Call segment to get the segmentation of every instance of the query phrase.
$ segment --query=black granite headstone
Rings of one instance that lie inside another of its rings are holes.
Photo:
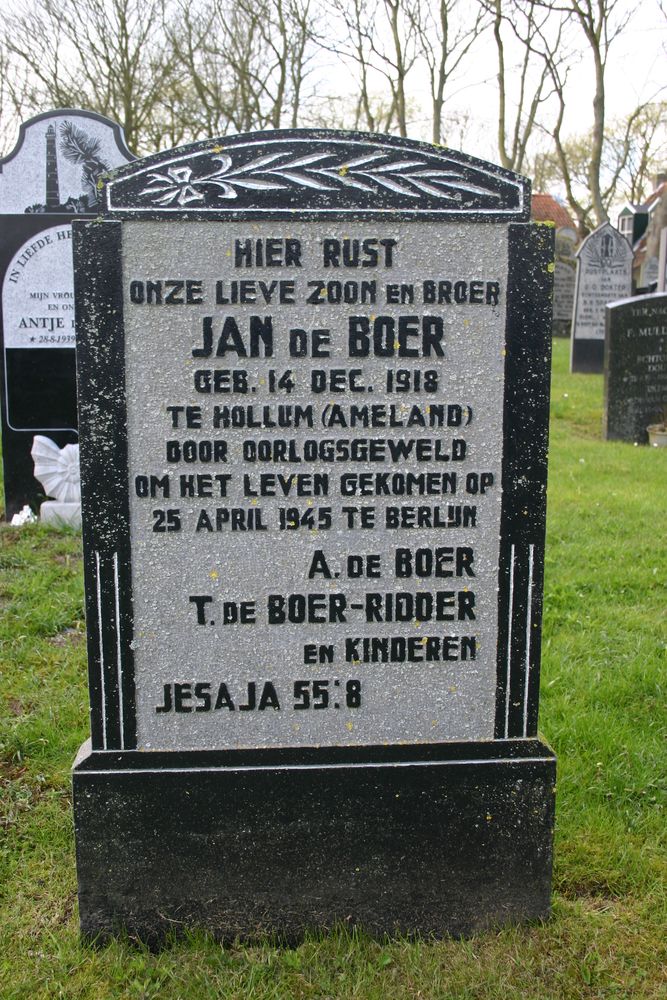
[[[572,327],[571,356],[570,370],[574,373],[602,373],[604,366],[605,311],[606,305],[630,294],[632,285],[632,269],[633,255],[632,248],[626,239],[608,223],[604,223],[586,237],[577,251],[577,269]]]
[[[529,182],[499,167],[430,145],[361,132],[279,131],[210,140],[148,158],[117,171],[104,187],[103,220],[74,226],[81,461],[92,740],[82,747],[73,772],[81,926],[86,934],[107,934],[120,926],[150,941],[180,926],[203,925],[224,939],[273,931],[292,941],[309,928],[349,921],[375,932],[457,933],[549,913],[555,760],[537,733],[547,456],[552,230],[529,224]]]
[[[647,426],[667,420],[667,293],[638,296],[612,303],[607,307],[605,351],[604,408],[604,435],[606,439],[642,443],[647,443]]]
[[[35,434],[46,435],[61,447],[78,441],[76,403],[74,305],[71,240],[72,216],[94,217],[99,207],[98,182],[103,172],[134,159],[126,147],[120,126],[103,117],[87,111],[63,109],[42,114],[21,125],[17,145],[0,163],[0,281],[2,304],[0,311],[0,391],[6,515],[8,520],[26,504],[36,508],[44,496],[40,483],[34,478],[31,448]]]

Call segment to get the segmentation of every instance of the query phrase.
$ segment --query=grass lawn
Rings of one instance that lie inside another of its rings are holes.
[[[295,950],[281,950],[271,944],[223,949],[205,936],[193,935],[154,955],[123,940],[96,951],[79,945],[69,771],[76,750],[88,733],[81,561],[79,536],[28,526],[18,529],[0,525],[0,1000],[151,998],[178,1000],[218,998],[304,998],[562,1000],[573,998],[663,998],[667,996],[667,819],[665,815],[667,651],[667,451],[601,442],[602,377],[568,375],[566,342],[555,342],[540,730],[559,757],[553,917],[549,922],[485,933],[465,941],[375,941],[349,930],[310,938]]]

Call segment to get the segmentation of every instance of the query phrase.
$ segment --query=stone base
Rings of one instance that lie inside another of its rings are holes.
[[[252,939],[268,931],[287,943],[297,942],[307,929],[326,929],[340,923],[359,926],[371,934],[461,935],[512,922],[549,916],[556,758],[538,739],[424,746],[178,753],[94,752],[84,743],[74,765],[73,779],[80,918],[83,935],[103,939],[121,929],[153,945],[167,933],[199,925],[223,940]]]
[[[602,374],[604,369],[604,339],[592,339],[576,338],[572,340],[570,373],[595,374]]]
[[[81,529],[81,506],[80,502],[75,503],[71,502],[46,501],[41,504],[40,511],[40,521],[51,525],[55,527],[60,527],[65,525]]]

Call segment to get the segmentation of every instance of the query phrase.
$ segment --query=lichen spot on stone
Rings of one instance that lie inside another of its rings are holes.
[[[550,262],[547,266],[547,271],[550,273],[554,273],[555,269],[555,262]]]
[[[339,169],[338,173],[341,177],[345,177],[349,172],[349,167],[346,165],[342,165]]]

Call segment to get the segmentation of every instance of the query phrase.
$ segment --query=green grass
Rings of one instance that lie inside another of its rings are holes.
[[[82,947],[78,939],[69,767],[88,726],[80,548],[77,535],[52,533],[39,527],[0,528],[0,793],[0,1000],[111,1000],[115,998],[169,1000],[327,998],[454,1000],[565,1000],[572,998],[620,998],[654,1000],[667,996],[667,822],[665,817],[667,644],[667,452],[601,441],[602,377],[567,375],[567,344],[555,343],[540,730],[559,755],[554,909],[551,921],[478,935],[466,941],[374,941],[349,929],[310,938],[295,950],[281,950],[268,941],[258,946],[225,948],[196,933],[154,955],[123,939],[99,950]]]

